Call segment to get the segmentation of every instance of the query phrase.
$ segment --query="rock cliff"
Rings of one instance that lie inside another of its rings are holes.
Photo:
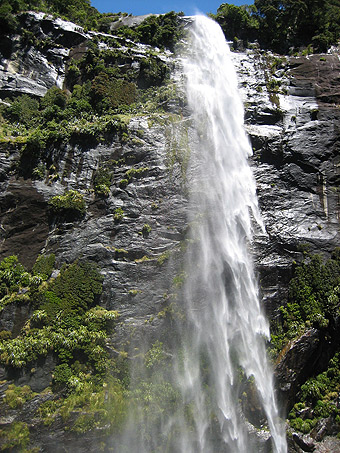
[[[79,260],[95,262],[104,280],[100,306],[119,312],[119,322],[105,345],[109,354],[115,357],[118,351],[129,351],[129,345],[141,345],[147,336],[151,343],[169,334],[169,311],[175,301],[176,283],[181,276],[181,264],[189,229],[186,212],[190,177],[189,168],[191,125],[181,90],[181,80],[176,69],[179,63],[172,53],[117,37],[114,49],[127,57],[116,64],[126,72],[133,71],[140,88],[153,87],[155,95],[134,112],[120,113],[116,119],[121,128],[119,133],[110,133],[96,143],[88,136],[49,146],[45,156],[43,174],[37,179],[24,170],[31,165],[25,159],[24,144],[14,137],[0,143],[0,212],[1,258],[16,254],[21,262],[30,270],[39,254],[56,254],[56,267]],[[305,249],[328,256],[339,243],[339,132],[338,77],[340,66],[337,50],[327,54],[302,57],[278,57],[255,47],[246,51],[233,53],[245,106],[246,126],[254,152],[251,164],[257,181],[259,202],[266,231],[255,230],[254,253],[264,307],[272,321],[279,316],[278,307],[285,303],[295,262],[302,261]],[[69,90],[67,75],[71,59],[80,58],[94,41],[99,48],[105,48],[107,35],[85,31],[76,25],[38,13],[26,13],[19,18],[28,33],[24,36],[15,36],[9,45],[4,37],[0,73],[0,96],[5,104],[21,93],[41,98],[53,85]],[[2,402],[1,427],[16,423],[30,424],[31,446],[48,451],[64,451],[67,445],[82,451],[96,451],[100,430],[79,437],[66,429],[60,416],[50,428],[37,419],[36,410],[41,404],[54,398],[43,390],[51,385],[56,358],[50,356],[15,374],[5,367],[1,368],[1,391],[4,396],[11,383],[30,386],[38,395],[24,403],[21,410],[10,409]],[[285,403],[291,408],[296,390],[311,374],[323,371],[326,365],[320,358],[333,346],[322,339],[320,331],[310,330],[283,358],[277,368],[278,388]],[[33,308],[25,303],[5,305],[0,313],[0,328],[16,337],[31,315]],[[59,216],[48,204],[52,198],[74,189],[84,197],[86,212],[77,218]],[[173,74],[165,86],[159,88],[143,69],[142,59],[152,54]],[[99,175],[110,175],[105,194],[97,190]],[[292,442],[291,451],[308,451],[301,441]],[[333,435],[332,428],[324,433]]]

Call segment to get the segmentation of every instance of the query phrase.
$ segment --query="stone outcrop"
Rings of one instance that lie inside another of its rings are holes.
[[[253,170],[257,181],[259,202],[266,231],[266,235],[256,234],[255,254],[260,277],[262,296],[269,316],[275,316],[275,310],[287,297],[287,284],[291,276],[292,261],[301,259],[303,250],[328,255],[339,243],[339,205],[338,201],[339,167],[339,133],[336,125],[339,120],[339,107],[326,95],[337,80],[339,68],[338,56],[333,54],[285,58],[254,50],[233,55],[238,69],[245,106],[246,127],[252,143],[254,154]],[[280,88],[273,91],[272,86]]]
[[[43,96],[49,88],[56,85],[62,88],[65,76],[65,64],[71,48],[87,40],[89,36],[85,34],[81,27],[69,22],[41,13],[30,12],[22,14],[19,18],[22,28],[27,33],[14,36],[9,46],[3,45],[9,48],[0,62],[0,93],[2,98],[8,96],[12,97],[21,94],[28,94],[39,97]]]
[[[20,147],[0,147],[0,216],[1,258],[14,253],[30,269],[39,253],[55,253],[58,265],[78,259],[87,259],[96,263],[104,277],[104,289],[101,299],[101,306],[120,311],[120,322],[112,339],[108,340],[107,348],[113,355],[117,344],[123,345],[131,336],[136,344],[141,344],[144,337],[158,338],[166,322],[162,313],[175,289],[173,281],[180,270],[187,230],[187,161],[189,152],[183,138],[190,135],[190,123],[185,110],[176,98],[164,100],[165,112],[126,117],[127,137],[111,136],[111,142],[85,146],[71,144],[50,150],[50,157],[60,178],[37,180],[19,178],[14,166],[20,157]],[[252,165],[258,187],[258,194],[265,230],[256,227],[254,249],[264,307],[271,318],[278,316],[277,308],[286,301],[293,260],[301,260],[303,248],[328,255],[339,242],[338,170],[339,166],[339,139],[338,76],[340,65],[337,54],[283,59],[278,68],[272,69],[273,57],[254,49],[246,52],[233,54],[238,73],[245,106],[246,125],[254,151]],[[68,59],[83,51],[92,35],[73,24],[36,13],[30,13],[20,18],[40,42],[40,46],[26,46],[21,37],[15,37],[10,52],[0,63],[0,94],[2,99],[24,93],[41,97],[53,85],[63,86]],[[298,386],[318,367],[322,369],[327,346],[320,331],[312,329],[288,347],[278,365],[277,372],[282,398],[288,407]],[[62,222],[48,211],[48,200],[70,189],[76,189],[84,195],[87,207],[85,216],[73,222]],[[8,307],[1,312],[0,327],[16,335],[30,315],[30,306]],[[41,367],[42,372],[10,376],[16,384],[28,384],[37,392],[50,385],[53,364],[50,357]],[[66,433],[61,425],[50,435],[45,430],[40,439],[47,451],[57,451],[55,445],[62,451],[62,442],[69,442],[71,434]],[[112,172],[112,183],[107,197],[97,195],[94,190],[94,177],[100,167]],[[145,46],[135,45],[131,62],[135,67],[147,51]],[[90,445],[95,452],[94,438],[85,436],[74,441],[79,451]],[[38,402],[34,399],[23,406],[23,421],[28,420]],[[290,451],[306,451],[306,441],[297,439]],[[13,411],[0,421],[4,426],[19,415]],[[176,65],[171,55],[166,52],[161,58],[170,66]],[[268,87],[279,85],[280,89],[275,93]],[[122,215],[117,217],[117,209],[122,209]],[[8,378],[3,369],[0,375]],[[122,183],[128,175],[128,184]]]

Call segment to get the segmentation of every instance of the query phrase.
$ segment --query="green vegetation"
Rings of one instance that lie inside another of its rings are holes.
[[[157,264],[161,266],[162,265],[169,259],[171,255],[171,252],[172,251],[168,250],[164,252],[157,258]]]
[[[116,208],[114,214],[114,218],[115,222],[119,222],[123,219],[124,215],[124,210],[120,207],[118,208]]]
[[[51,275],[54,268],[55,262],[55,257],[54,253],[49,255],[39,255],[32,269],[32,273],[34,276],[38,276],[44,281],[48,279]]]
[[[256,39],[258,35],[259,23],[255,14],[256,10],[255,6],[250,6],[244,5],[239,7],[232,4],[224,3],[219,6],[216,14],[210,16],[218,22],[228,39],[233,40],[234,38],[241,39],[245,41],[252,41]]]
[[[39,278],[40,285],[32,285],[30,279],[26,280],[29,300],[33,313],[16,339],[4,334],[0,342],[0,361],[5,367],[34,371],[35,361],[51,354],[57,359],[52,378],[52,387],[43,391],[49,398],[40,398],[42,394],[34,394],[29,386],[16,386],[11,383],[5,393],[4,404],[9,409],[20,409],[34,398],[37,405],[35,413],[35,424],[40,422],[46,426],[60,425],[61,420],[65,425],[65,429],[80,434],[99,427],[104,435],[108,435],[120,429],[128,411],[133,413],[138,430],[142,430],[145,417],[156,421],[169,409],[175,408],[179,398],[178,392],[169,381],[171,366],[162,343],[157,342],[148,350],[134,357],[135,371],[132,384],[129,380],[127,354],[122,352],[114,359],[109,357],[105,347],[105,340],[113,327],[118,315],[116,311],[109,311],[96,305],[96,299],[101,294],[102,279],[95,267],[88,263],[63,264],[57,277],[51,278],[54,256],[39,256],[30,277]],[[17,448],[25,452],[30,446],[29,424],[20,421],[11,424],[0,432],[0,436],[8,449]],[[8,278],[3,280],[8,293],[13,290],[18,291],[27,273],[15,257],[9,257],[0,263],[0,267]],[[128,294],[135,296],[140,290],[131,289]]]
[[[289,342],[299,337],[308,329],[312,327],[319,329],[326,337],[332,335],[336,319],[339,315],[340,303],[340,249],[335,249],[330,259],[325,261],[318,255],[307,255],[306,260],[295,269],[295,274],[290,283],[288,301],[286,305],[280,307],[281,316],[280,321],[272,325],[271,350],[273,357],[277,357]],[[339,364],[340,352],[336,352],[325,371],[307,380],[301,387],[297,395],[296,403],[290,412],[288,417],[292,428],[308,434],[321,418],[333,417],[336,421],[340,421],[340,411],[337,406],[337,399],[340,388],[340,369]]]
[[[133,178],[139,179],[140,178],[146,175],[149,169],[149,167],[142,167],[138,168],[132,168],[126,171],[125,175],[127,180],[129,181]]]
[[[131,386],[131,390],[129,400],[131,414],[134,416],[134,431],[143,438],[146,445],[149,445],[151,451],[151,445],[158,445],[161,451],[166,451],[171,443],[171,437],[176,434],[171,432],[166,435],[156,439],[152,437],[152,433],[148,430],[148,426],[160,426],[167,413],[176,413],[176,409],[182,401],[178,390],[171,382],[172,368],[172,364],[166,351],[165,345],[161,341],[157,341],[143,354],[139,354],[134,357],[135,363],[135,372]],[[161,428],[154,431],[161,434]]]
[[[29,386],[25,385],[21,387],[18,387],[13,384],[10,384],[5,392],[5,397],[4,402],[12,409],[21,408],[25,402],[33,398],[35,395]]]
[[[21,145],[21,156],[18,171],[27,176],[31,176],[37,179],[43,179],[46,175],[46,169],[50,167],[49,174],[50,182],[58,177],[55,170],[51,172],[51,164],[49,160],[49,150],[55,146],[62,147],[69,142],[89,145],[112,140],[113,136],[118,135],[123,141],[127,132],[127,124],[115,114],[115,105],[98,106],[98,95],[95,101],[91,99],[91,86],[85,83],[84,87],[76,84],[71,95],[56,87],[52,87],[39,102],[26,95],[19,96],[15,101],[7,100],[9,105],[0,104],[0,141],[7,143],[15,143]]]
[[[293,429],[306,433],[310,432],[320,419],[327,418],[331,416],[335,419],[337,423],[340,423],[340,410],[338,407],[337,401],[340,389],[340,353],[337,353],[330,361],[326,371],[316,376],[309,379],[302,385],[297,397],[298,401],[290,412],[288,418]]]
[[[125,179],[121,179],[119,182],[119,187],[123,189],[124,188],[129,184],[129,180],[124,178]]]
[[[221,26],[227,38],[232,40],[237,37],[245,42],[256,40],[263,46],[280,53],[287,53],[291,48],[311,47],[320,52],[326,51],[332,44],[336,44],[340,36],[340,5],[338,0],[255,0],[254,5],[238,7],[230,4],[223,3],[218,9],[216,15],[211,15]]]
[[[311,256],[304,262],[296,268],[294,278],[290,281],[289,296],[287,305],[280,308],[281,314],[281,321],[272,327],[272,338],[271,342],[273,350],[277,354],[281,351],[288,342],[302,333],[308,328],[314,326],[321,329],[326,329],[330,322],[332,322],[339,311],[340,279],[340,256],[339,249],[336,249],[331,258],[324,263],[321,257],[317,255]]]
[[[12,282],[7,279],[6,288],[8,294],[23,285],[23,276],[29,275],[24,284],[28,287],[27,300],[35,310],[19,336],[15,338],[3,339],[0,344],[0,361],[6,365],[16,368],[21,368],[50,353],[56,354],[60,363],[65,363],[72,367],[76,361],[80,360],[94,372],[98,374],[104,370],[102,361],[105,354],[103,348],[103,342],[114,321],[117,317],[117,312],[111,312],[99,307],[94,306],[102,289],[102,278],[96,269],[88,263],[74,263],[68,266],[64,265],[56,278],[44,283],[46,279],[46,274],[32,276],[21,268],[21,277],[16,278],[17,286],[13,287]],[[11,258],[13,273],[19,273],[17,259],[13,256],[2,261],[1,266],[6,260],[6,267]],[[12,295],[6,294],[0,303],[15,303],[15,298],[11,299]],[[37,264],[41,264],[41,257]]]
[[[123,387],[120,381],[114,378],[109,378],[105,383],[100,386],[96,385],[92,382],[86,382],[82,381],[74,382],[74,389],[67,397],[59,400],[48,401],[40,406],[39,411],[40,416],[43,420],[45,425],[51,425],[60,415],[64,422],[68,422],[71,416],[75,421],[68,425],[67,429],[78,433],[83,433],[94,428],[99,427],[108,434],[114,430],[118,429],[126,415],[127,405]]]
[[[141,233],[144,238],[147,238],[150,234],[152,230],[151,226],[148,224],[144,224],[142,228]]]
[[[17,14],[27,11],[40,11],[54,14],[80,25],[86,29],[97,30],[106,33],[110,33],[110,26],[119,19],[119,17],[127,15],[126,13],[115,13],[101,14],[91,5],[89,0],[71,0],[67,2],[60,0],[21,0],[20,2],[16,0],[4,0],[1,5],[0,10],[0,26],[3,33],[14,33],[19,30],[20,24]],[[115,33],[133,40],[161,48],[167,47],[172,50],[180,36],[178,25],[178,14],[173,11],[160,16],[151,16],[134,28],[130,28],[125,26],[115,30]],[[28,34],[27,38],[34,40],[34,36]]]
[[[166,14],[158,16],[150,16],[137,27],[136,30],[140,42],[161,48],[166,47],[173,51],[176,43],[181,35],[178,25],[178,14],[172,11]]]
[[[89,28],[94,28],[101,27],[106,15],[101,15],[95,8],[90,6],[90,0],[72,0],[68,2],[65,2],[61,0],[21,0],[20,2],[15,0],[5,0],[2,4],[0,11],[0,20],[1,28],[8,32],[12,32],[16,31],[19,25],[19,21],[17,20],[16,13],[20,13],[24,11],[39,11],[57,14],[57,15]]]
[[[0,438],[4,438],[5,440],[4,444],[2,445],[2,449],[4,452],[7,448],[9,452],[15,448],[19,448],[21,449],[16,451],[27,452],[26,448],[28,444],[30,439],[30,435],[29,428],[27,423],[21,422],[13,422],[10,426],[5,429],[0,430]]]
[[[42,39],[36,36],[31,29],[22,28],[24,23],[19,14],[27,10],[41,11],[55,14],[74,21],[84,27],[104,31],[109,34],[95,36],[87,45],[87,49],[85,53],[67,61],[65,90],[53,86],[40,101],[26,94],[13,98],[5,99],[5,103],[0,104],[0,142],[14,144],[19,147],[21,153],[19,165],[15,168],[21,176],[44,180],[49,184],[62,178],[51,158],[54,149],[77,145],[86,148],[102,143],[110,143],[118,136],[122,143],[129,140],[128,122],[131,114],[138,114],[149,110],[151,103],[153,110],[164,109],[168,97],[164,94],[156,95],[151,91],[156,87],[161,92],[169,77],[168,67],[162,60],[159,49],[169,48],[173,49],[181,33],[177,13],[172,12],[159,16],[151,16],[134,28],[120,27],[114,31],[115,36],[110,36],[110,25],[117,20],[122,13],[102,15],[90,6],[89,0],[72,0],[66,4],[57,0],[24,0],[20,2],[13,0],[5,0],[0,9],[1,34],[6,35],[16,32],[20,38],[22,47],[27,48],[34,47],[44,52],[56,45],[51,38]],[[112,175],[108,169],[99,168],[94,177],[94,190],[97,196],[109,196]],[[130,41],[141,42],[160,48],[147,50],[137,65],[134,54],[130,49],[134,44]],[[138,173],[132,173],[120,183],[123,188],[132,177],[138,177]],[[105,45],[99,46],[99,41]]]
[[[173,94],[173,87],[162,86],[168,81],[168,70],[156,51],[150,51],[141,60],[139,66],[134,64],[135,57],[113,37],[106,37],[108,48],[100,48],[94,41],[89,43],[88,49],[81,58],[69,62],[66,77],[67,90],[63,90],[55,86],[48,90],[44,97],[39,100],[27,95],[21,95],[14,99],[6,99],[4,104],[0,104],[0,142],[18,144],[21,151],[20,161],[17,170],[23,176],[46,181],[50,184],[61,178],[51,158],[54,148],[65,148],[67,144],[79,145],[85,148],[113,141],[117,135],[123,144],[129,139],[128,126],[131,114],[139,114],[144,111],[157,111],[165,108],[167,102]],[[98,169],[94,178],[94,190],[98,196],[108,196],[111,182],[111,175],[109,169]],[[130,176],[139,177],[136,172],[123,179],[129,180]],[[152,92],[156,86],[158,95]]]
[[[61,215],[68,215],[83,216],[86,210],[86,206],[85,201],[83,195],[75,190],[68,190],[64,195],[60,195],[52,197],[49,202],[50,207],[56,214]]]
[[[29,285],[31,281],[31,276],[27,273],[25,269],[18,260],[17,256],[9,256],[3,260],[0,264],[0,296],[2,299],[7,298],[13,293],[17,292],[20,287],[25,287]]]
[[[15,256],[7,257],[0,263],[2,292],[1,304],[16,303],[16,298],[12,295],[18,293],[22,287],[26,287],[27,303],[31,304],[32,314],[25,324],[19,336],[12,338],[8,334],[0,336],[0,363],[11,369],[19,369],[35,371],[34,365],[37,360],[52,355],[56,358],[56,365],[53,371],[51,397],[39,407],[37,414],[45,425],[51,425],[60,415],[65,423],[72,416],[72,421],[67,428],[79,433],[99,426],[109,432],[118,428],[127,410],[126,389],[128,382],[126,362],[126,356],[120,356],[114,359],[110,358],[105,347],[105,340],[113,328],[118,316],[117,311],[109,311],[96,305],[102,290],[102,278],[95,267],[87,262],[77,262],[62,266],[57,277],[51,278],[54,262],[54,256],[42,256],[37,259],[31,274],[27,272]],[[29,426],[19,421],[1,431],[0,436],[5,440],[6,448],[21,447],[21,452],[29,445]],[[29,386],[16,386],[11,383],[5,393],[4,403],[11,409],[19,409],[37,395],[32,392]]]

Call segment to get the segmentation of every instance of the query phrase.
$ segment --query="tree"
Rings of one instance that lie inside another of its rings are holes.
[[[232,39],[237,38],[245,40],[252,40],[256,39],[258,30],[258,20],[252,13],[252,9],[244,6],[239,7],[232,4],[224,3],[217,9],[217,14],[212,16],[220,25],[227,39]]]

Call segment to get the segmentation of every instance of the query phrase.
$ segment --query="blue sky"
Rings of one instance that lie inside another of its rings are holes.
[[[222,0],[182,0],[144,0],[91,0],[91,5],[98,9],[101,13],[108,12],[126,12],[135,15],[141,15],[151,13],[165,13],[171,11],[182,11],[187,15],[191,15],[198,11],[203,13],[216,12],[221,3],[227,2]],[[228,2],[237,5],[254,3],[252,0],[236,0]]]

